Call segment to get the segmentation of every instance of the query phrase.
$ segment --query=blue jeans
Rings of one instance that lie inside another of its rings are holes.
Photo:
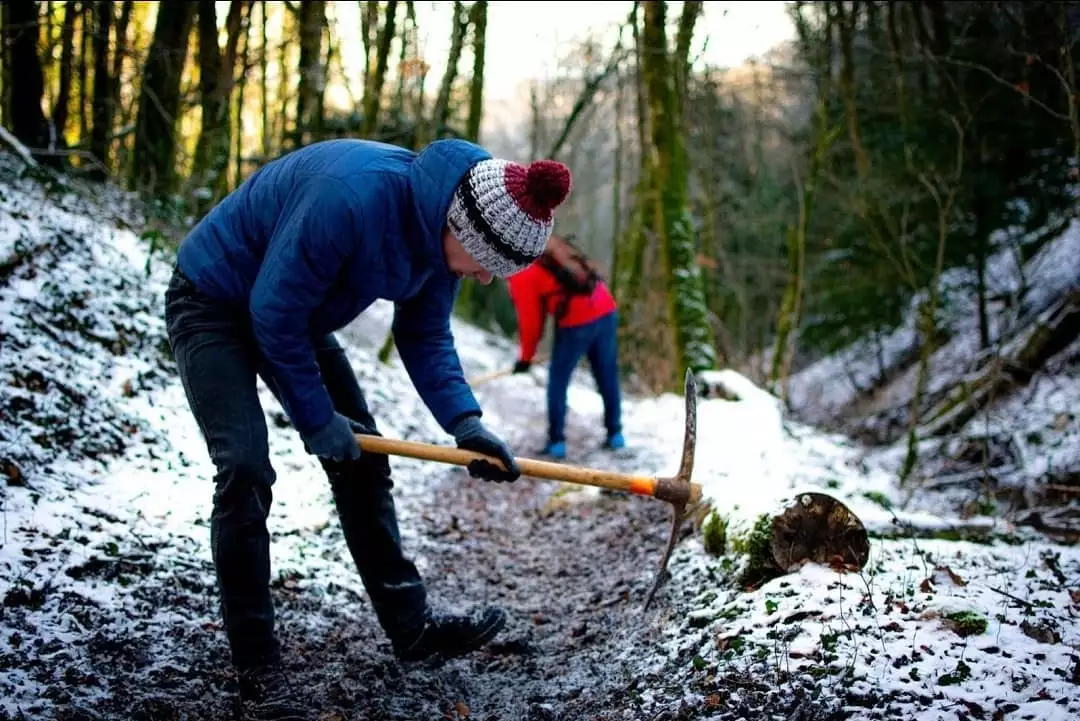
[[[585,325],[560,328],[556,326],[550,365],[547,391],[549,443],[565,441],[565,423],[568,385],[573,372],[583,355],[587,357],[597,388],[603,399],[605,425],[608,437],[621,431],[621,410],[620,387],[617,358],[617,312],[612,313]]]
[[[244,310],[226,307],[203,295],[177,269],[166,293],[167,332],[185,392],[215,468],[210,545],[221,597],[221,611],[233,662],[239,669],[280,661],[280,648],[274,627],[274,611],[270,591],[270,562],[267,524],[276,474],[270,462],[266,419],[255,384],[259,376],[274,390]],[[423,622],[427,592],[414,564],[403,555],[393,499],[389,462],[385,455],[365,453],[356,461],[345,463],[320,462],[328,478],[345,540],[382,627],[390,638],[414,632]],[[336,410],[375,434],[378,430],[341,344],[331,335],[315,339],[317,363]]]

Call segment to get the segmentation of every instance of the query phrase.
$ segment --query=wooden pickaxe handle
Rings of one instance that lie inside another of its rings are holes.
[[[467,380],[468,384],[472,387],[478,386],[501,377],[512,375],[512,367],[498,370],[473,378]]]
[[[484,384],[495,379],[511,375],[513,372],[513,367],[494,371],[478,376],[471,378],[467,380],[468,384],[473,387]],[[533,359],[532,364],[536,365],[547,361],[547,354],[539,354]]]
[[[668,500],[661,491],[665,486],[665,480],[649,476],[617,473],[526,458],[516,458],[522,474],[540,479],[562,481],[582,485],[594,486]],[[356,434],[362,450],[382,454],[408,457],[462,466],[466,466],[474,460],[485,460],[501,466],[498,460],[480,453],[457,448],[362,434]],[[700,495],[700,487],[690,483],[689,493],[693,496]]]

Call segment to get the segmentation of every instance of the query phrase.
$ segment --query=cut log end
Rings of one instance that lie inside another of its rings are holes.
[[[863,523],[841,502],[827,494],[807,492],[798,495],[784,511],[772,519],[770,545],[772,560],[782,572],[792,572],[807,562],[835,567],[839,565],[848,570],[861,570],[869,559],[869,538]]]
[[[702,523],[703,538],[706,551],[714,555],[736,554],[744,559],[737,581],[744,588],[755,587],[774,578],[797,570],[806,563],[814,563],[842,571],[860,571],[869,560],[869,535],[863,523],[845,504],[830,495],[814,491],[803,491],[779,501],[774,512],[733,517],[711,510]]]

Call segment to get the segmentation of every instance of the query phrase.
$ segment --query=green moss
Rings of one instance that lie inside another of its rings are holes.
[[[377,356],[380,362],[388,365],[395,343],[394,337],[392,332],[388,332],[380,349]]]
[[[971,611],[960,611],[946,614],[945,618],[949,621],[950,625],[957,634],[962,637],[981,634],[986,632],[988,625],[987,619],[982,615],[977,612]]]
[[[717,512],[713,511],[708,516],[702,528],[703,540],[704,547],[707,553],[716,556],[721,556],[725,554],[727,543],[727,520],[721,517]]]
[[[946,686],[962,684],[971,677],[971,669],[965,662],[961,660],[954,671],[942,675],[938,680],[938,684],[942,686]]]
[[[863,493],[864,498],[878,505],[885,510],[892,510],[892,504],[889,498],[883,493],[879,491],[867,491]]]
[[[761,514],[748,534],[739,538],[731,538],[731,544],[733,551],[746,556],[746,565],[739,580],[740,585],[744,587],[755,586],[779,575],[780,571],[776,566],[772,558],[771,543],[772,518],[765,514]]]

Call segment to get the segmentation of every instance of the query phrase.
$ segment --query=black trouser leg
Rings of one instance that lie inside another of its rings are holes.
[[[241,320],[199,294],[190,282],[177,274],[167,290],[166,316],[168,333],[188,402],[202,433],[216,470],[211,521],[211,546],[221,597],[221,610],[234,665],[243,668],[279,661],[280,650],[274,629],[274,611],[269,589],[270,568],[269,539],[266,522],[270,507],[275,473],[269,459],[267,428],[256,385],[259,360],[255,347]]]

